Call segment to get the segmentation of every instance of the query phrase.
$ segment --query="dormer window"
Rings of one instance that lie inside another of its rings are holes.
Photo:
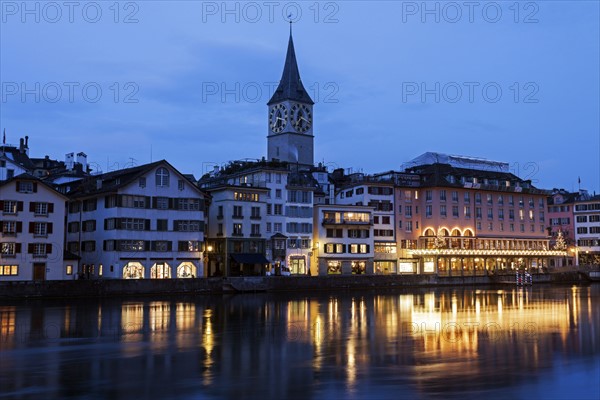
[[[159,187],[168,187],[169,185],[169,172],[166,168],[160,167],[156,172],[156,186]]]

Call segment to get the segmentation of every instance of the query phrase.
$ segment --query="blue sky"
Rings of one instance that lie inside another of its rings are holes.
[[[2,83],[0,127],[7,130],[7,143],[18,143],[19,136],[30,135],[31,155],[64,159],[64,153],[84,151],[95,167],[104,171],[165,158],[183,172],[199,175],[232,159],[259,158],[266,154],[267,102],[282,72],[288,36],[287,13],[295,19],[294,39],[302,80],[315,101],[315,161],[369,173],[401,168],[404,163],[428,150],[508,162],[513,172],[542,188],[576,189],[579,176],[582,188],[600,192],[599,3],[595,1],[479,2],[377,2],[371,1],[307,2],[84,1],[68,6],[61,2],[18,2],[0,1],[0,79]]]

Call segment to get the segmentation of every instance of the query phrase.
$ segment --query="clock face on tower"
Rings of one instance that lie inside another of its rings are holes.
[[[312,117],[310,109],[308,106],[299,104],[292,105],[290,119],[292,124],[294,128],[297,132],[302,133],[307,132],[311,128],[312,124]]]
[[[269,115],[269,125],[272,132],[277,133],[281,133],[287,124],[288,112],[286,108],[283,104],[278,104],[271,107]]]

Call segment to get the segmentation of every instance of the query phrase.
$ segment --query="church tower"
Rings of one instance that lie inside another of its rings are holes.
[[[268,160],[278,160],[296,164],[306,167],[310,167],[314,165],[313,107],[314,103],[304,87],[301,80],[296,58],[290,24],[290,34],[283,74],[279,84],[268,104]]]

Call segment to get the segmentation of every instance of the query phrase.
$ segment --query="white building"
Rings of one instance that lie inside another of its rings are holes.
[[[366,206],[338,205],[314,205],[314,216],[315,226],[313,239],[314,245],[312,275],[330,275],[371,274],[375,272],[373,266],[374,251],[373,228],[373,208]]]
[[[63,250],[65,205],[67,198],[63,195],[30,174],[23,174],[0,183],[0,208],[2,212],[1,223],[2,230],[0,260],[0,281],[58,280],[73,279],[77,263],[76,259],[65,264]]]
[[[600,196],[596,195],[586,200],[581,201],[576,201],[574,207],[575,233],[575,239],[577,244],[576,251],[578,254],[578,265],[600,265]]]
[[[201,277],[205,275],[203,265],[203,251],[205,216],[205,194],[165,160],[95,176],[83,180],[80,185],[69,192],[70,199],[67,217],[67,250],[81,256],[81,267],[79,272],[86,278],[160,279]]]

